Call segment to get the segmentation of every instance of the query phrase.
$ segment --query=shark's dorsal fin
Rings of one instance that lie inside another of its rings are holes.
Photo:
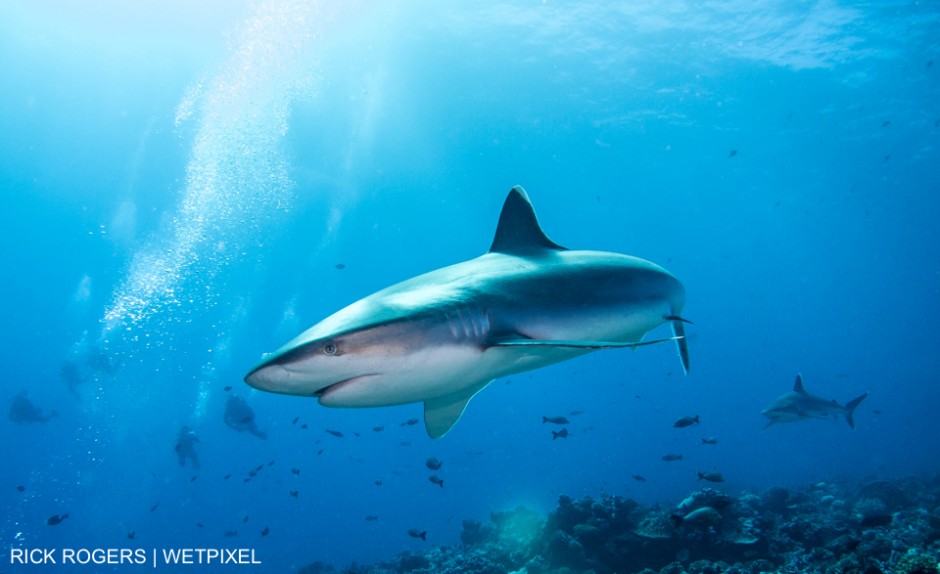
[[[801,374],[797,374],[794,386],[794,391],[802,394],[806,394],[806,391],[804,389],[803,382]]]
[[[537,251],[546,250],[564,250],[565,248],[551,241],[541,229],[533,207],[524,189],[517,185],[511,189],[504,203],[499,219],[494,239],[489,251],[510,254],[530,254]]]
[[[486,381],[467,390],[440,398],[429,399],[424,402],[424,419],[427,432],[431,438],[436,439],[441,437],[449,431],[458,421],[470,399],[479,391],[488,385],[492,381]]]

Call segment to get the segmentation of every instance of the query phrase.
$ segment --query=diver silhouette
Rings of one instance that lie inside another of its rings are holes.
[[[18,423],[25,423],[36,422],[45,423],[59,415],[54,409],[47,414],[43,414],[42,410],[31,402],[27,397],[27,391],[21,391],[12,399],[8,417],[12,421]]]
[[[195,434],[193,430],[184,424],[180,429],[174,451],[177,453],[180,466],[185,466],[187,459],[190,459],[194,470],[198,470],[200,466],[198,455],[195,450],[195,443],[201,442]]]

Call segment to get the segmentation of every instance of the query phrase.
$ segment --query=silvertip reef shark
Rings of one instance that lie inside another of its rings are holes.
[[[795,422],[812,419],[827,419],[841,415],[845,418],[849,426],[853,429],[855,428],[854,413],[859,404],[868,396],[867,392],[843,405],[834,400],[828,400],[822,397],[813,395],[805,391],[801,374],[797,374],[793,391],[784,394],[774,400],[768,408],[762,411],[763,415],[770,419],[765,429],[776,423]]]
[[[269,355],[244,378],[254,388],[278,393],[317,397],[321,405],[333,407],[377,407],[423,402],[426,431],[433,439],[445,435],[457,421],[471,398],[495,379],[563,361],[604,348],[629,348],[675,340],[684,370],[688,372],[689,359],[681,311],[686,297],[682,284],[661,266],[635,257],[609,252],[569,250],[551,241],[541,228],[524,188],[516,186],[509,192],[500,215],[494,240],[488,252],[474,259],[426,273],[378,291],[329,316]],[[669,321],[675,336],[642,342],[645,333]]]

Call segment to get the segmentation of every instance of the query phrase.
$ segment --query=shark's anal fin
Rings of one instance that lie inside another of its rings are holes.
[[[595,341],[519,339],[500,341],[490,345],[496,347],[563,347],[568,348],[591,349],[632,348],[671,341],[679,339],[679,337],[670,337],[668,338],[637,342]]]
[[[478,392],[487,386],[492,381],[487,381],[460,392],[438,398],[429,399],[424,402],[424,417],[427,434],[434,439],[441,438],[456,424],[471,398]]]

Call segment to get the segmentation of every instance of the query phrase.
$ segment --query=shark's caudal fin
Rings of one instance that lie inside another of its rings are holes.
[[[541,229],[533,207],[523,187],[516,185],[509,193],[504,203],[499,219],[494,239],[489,251],[510,254],[525,254],[543,250],[564,250],[565,248],[551,241]]]
[[[854,417],[854,412],[861,402],[867,397],[868,393],[867,392],[849,402],[845,406],[845,418],[850,427],[853,429],[855,428]]]
[[[672,338],[676,340],[677,348],[685,375],[689,373],[689,356],[687,340],[684,329],[684,323],[689,323],[691,322],[676,315],[672,315],[666,318],[671,321],[674,335],[676,335]]]
[[[478,392],[487,386],[492,381],[487,381],[462,392],[434,399],[429,399],[424,402],[424,417],[426,429],[429,436],[434,439],[440,438],[446,434],[458,421],[470,399]]]

